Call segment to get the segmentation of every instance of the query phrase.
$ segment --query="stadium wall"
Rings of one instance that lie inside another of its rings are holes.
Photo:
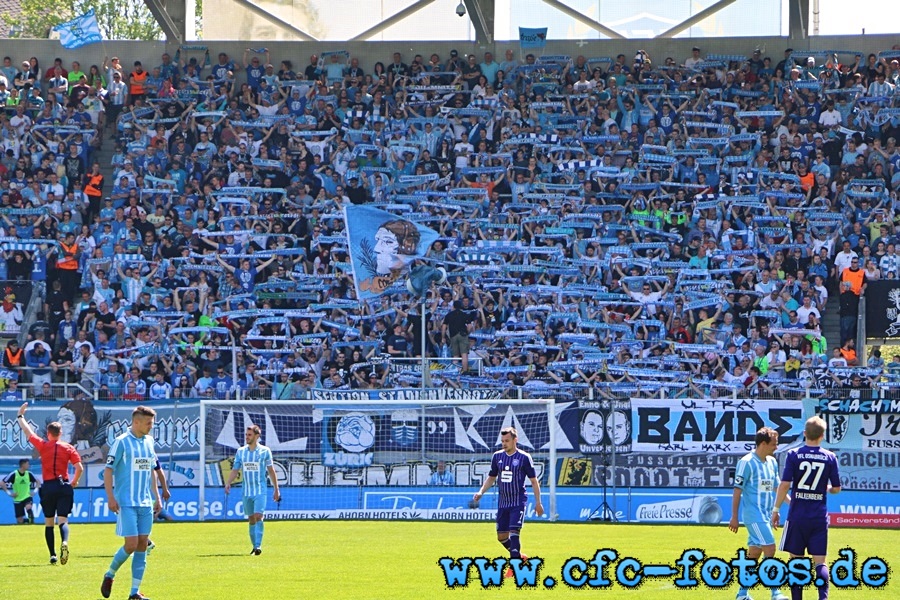
[[[488,505],[489,494],[478,510],[467,508],[474,487],[419,488],[351,487],[330,495],[330,506],[322,508],[308,488],[283,488],[282,505],[292,509],[282,509],[270,501],[265,516],[271,520],[415,520],[494,521],[496,507]],[[618,522],[643,523],[670,523],[692,525],[718,525],[731,520],[731,488],[675,488],[660,490],[620,490],[615,497],[608,493],[607,500]],[[847,491],[828,499],[833,525],[863,526],[900,529],[900,498],[893,492]],[[572,522],[599,521],[598,507],[603,500],[602,488],[559,488],[557,494],[558,520]],[[109,509],[103,488],[76,488],[71,521],[75,523],[112,523],[116,516]],[[243,520],[242,499],[239,490],[228,496],[219,488],[208,490],[205,502],[207,520]],[[167,516],[176,521],[199,521],[198,488],[172,488],[172,496],[166,506]],[[0,507],[0,525],[14,525],[12,502],[4,502]],[[527,508],[529,521],[539,521],[530,503]],[[41,518],[39,505],[35,518]]]

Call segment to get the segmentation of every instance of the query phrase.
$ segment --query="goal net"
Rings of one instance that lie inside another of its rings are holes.
[[[240,476],[227,497],[223,488],[232,467],[235,451],[244,443],[245,429],[253,423],[262,429],[261,442],[272,450],[282,496],[281,503],[274,503],[270,489],[265,515],[270,519],[398,519],[493,520],[497,504],[496,483],[476,508],[469,507],[470,500],[488,475],[492,454],[500,448],[500,430],[505,427],[516,427],[519,448],[533,456],[546,515],[556,515],[556,442],[558,425],[552,400],[494,400],[360,402],[350,400],[270,401],[201,401],[201,462],[207,472],[200,480],[199,500],[206,518],[243,519]],[[527,481],[528,516],[534,517],[534,497]]]

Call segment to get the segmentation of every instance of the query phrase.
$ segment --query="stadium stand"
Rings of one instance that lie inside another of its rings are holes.
[[[4,281],[33,283],[44,304],[31,319],[8,290],[0,317],[8,334],[25,327],[21,350],[6,348],[4,376],[33,383],[30,394],[42,400],[88,393],[101,398],[217,397],[302,398],[313,388],[333,390],[417,386],[422,324],[416,299],[401,286],[373,301],[357,302],[342,210],[350,205],[375,205],[440,233],[423,262],[446,268],[450,278],[427,299],[425,330],[433,385],[577,393],[592,387],[600,396],[794,397],[831,386],[865,389],[898,381],[900,356],[859,365],[854,347],[859,304],[868,281],[900,278],[897,190],[900,186],[899,52],[785,51],[783,58],[735,55],[652,57],[646,52],[598,58],[507,54],[501,63],[484,56],[395,55],[369,67],[345,52],[322,52],[302,67],[250,48],[241,59],[188,45],[174,55],[123,65],[117,58],[89,67],[7,59],[0,71],[0,99],[4,104],[0,182]],[[454,307],[466,316],[470,344],[452,346],[443,325]],[[454,356],[470,345],[466,373]]]

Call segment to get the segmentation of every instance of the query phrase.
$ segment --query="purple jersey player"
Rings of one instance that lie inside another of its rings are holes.
[[[828,568],[825,564],[828,538],[827,493],[839,493],[841,486],[837,459],[833,453],[820,447],[826,431],[826,422],[817,416],[808,419],[805,425],[805,445],[788,453],[786,460],[781,483],[778,488],[771,521],[774,528],[779,525],[779,508],[786,498],[789,488],[791,492],[790,510],[781,539],[780,549],[789,552],[792,558],[804,556],[808,550],[815,563],[816,576],[824,582],[819,588],[819,600],[827,600],[829,588]],[[792,600],[801,600],[803,589],[799,586],[791,586]]]
[[[476,504],[499,477],[499,498],[496,522],[498,541],[509,551],[510,559],[516,558],[527,559],[520,552],[519,532],[523,525],[527,498],[525,483],[526,478],[530,480],[535,500],[535,511],[538,516],[543,515],[543,507],[541,503],[540,488],[531,455],[517,449],[517,432],[515,428],[509,427],[501,429],[501,439],[502,449],[493,455],[489,473],[480,490],[474,494],[473,500]],[[506,577],[512,577],[511,570],[507,570]]]

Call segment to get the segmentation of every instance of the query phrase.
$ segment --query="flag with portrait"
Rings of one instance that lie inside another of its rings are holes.
[[[407,274],[411,263],[415,260],[424,256],[440,235],[435,231],[386,211],[367,206],[351,205],[344,210],[350,257],[358,300],[363,300],[380,296]]]

